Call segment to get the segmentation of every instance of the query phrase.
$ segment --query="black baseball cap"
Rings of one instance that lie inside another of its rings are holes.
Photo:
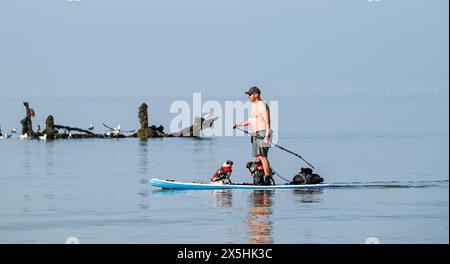
[[[245,94],[250,95],[252,95],[254,93],[261,94],[261,92],[259,88],[255,86],[251,87],[246,93],[245,91]]]

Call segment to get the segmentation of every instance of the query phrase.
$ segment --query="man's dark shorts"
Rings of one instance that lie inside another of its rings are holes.
[[[251,138],[252,147],[252,151],[253,157],[264,156],[262,157],[267,157],[270,146],[271,137],[270,133],[269,140],[269,144],[267,144],[263,143],[263,138],[265,137],[266,131],[264,130],[260,130],[255,133]]]

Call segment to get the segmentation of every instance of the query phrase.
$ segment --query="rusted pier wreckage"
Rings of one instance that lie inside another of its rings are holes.
[[[102,124],[110,130],[103,133],[95,133],[92,127],[88,129],[85,129],[64,125],[55,124],[54,117],[51,115],[48,116],[45,123],[45,127],[41,132],[39,127],[34,132],[32,122],[32,118],[35,114],[34,109],[30,106],[28,102],[23,102],[26,112],[26,116],[20,121],[22,126],[21,137],[31,139],[48,139],[93,138],[137,138],[142,139],[168,137],[200,137],[200,131],[211,127],[218,117],[204,116],[206,117],[195,117],[194,124],[179,131],[169,134],[165,132],[163,126],[156,127],[155,125],[149,126],[148,117],[148,106],[146,103],[142,103],[139,107],[138,112],[138,116],[140,124],[140,128],[136,131],[125,131],[121,130],[120,126],[115,128]],[[80,133],[71,133],[74,131]],[[123,133],[129,133],[126,135]]]

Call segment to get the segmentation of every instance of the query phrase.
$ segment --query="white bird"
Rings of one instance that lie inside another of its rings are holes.
[[[11,137],[11,135],[3,134],[1,136],[0,134],[0,139],[6,139],[10,137]]]
[[[23,139],[27,139],[28,138],[28,134],[26,133],[24,134],[19,136],[19,138],[23,140]]]
[[[44,136],[39,136],[39,139],[42,140],[47,140],[47,134],[42,135]]]
[[[11,131],[11,133],[16,133],[16,128],[13,128]]]
[[[90,125],[88,129],[90,131],[92,131],[94,129],[94,125]]]
[[[114,136],[116,137],[120,135],[121,131],[121,126],[119,125],[115,128],[105,125],[107,124],[102,124],[106,127],[110,129],[110,130],[105,132],[105,135],[108,136]]]
[[[108,132],[107,133],[108,136],[112,135],[113,136],[118,136],[120,134],[121,130],[121,126],[119,125],[115,128],[113,128]]]

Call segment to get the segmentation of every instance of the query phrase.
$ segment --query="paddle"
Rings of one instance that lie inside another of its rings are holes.
[[[296,153],[281,146],[271,142],[269,143],[276,147],[277,147],[282,150],[287,152],[299,158],[307,164],[313,169],[315,169],[315,167],[307,161],[300,155]],[[245,133],[252,136],[251,133],[246,130],[238,128],[235,129],[237,129],[244,132]],[[260,139],[264,139],[256,134],[255,137],[259,138]]]

